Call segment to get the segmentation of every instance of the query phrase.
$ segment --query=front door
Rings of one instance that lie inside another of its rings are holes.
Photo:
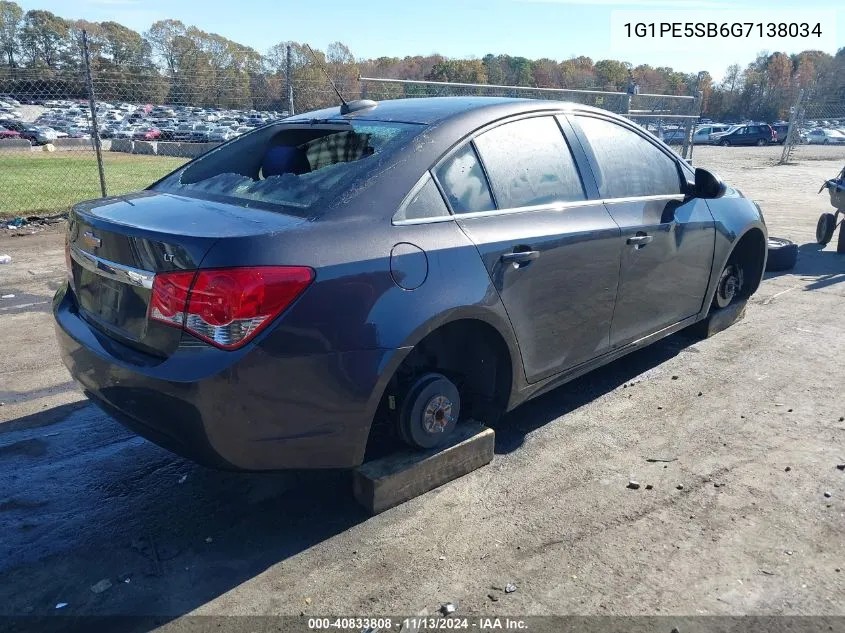
[[[550,116],[536,116],[508,122],[485,132],[460,149],[436,169],[437,178],[462,229],[476,245],[509,316],[519,343],[527,381],[533,382],[606,352],[618,281],[620,249],[619,229],[599,199],[588,200],[575,160],[556,120]]]
[[[683,193],[682,171],[677,159],[635,129],[604,118],[578,115],[574,119],[587,149],[599,189],[608,211],[621,230],[620,243],[622,249],[619,290],[611,328],[611,346],[621,346],[679,322],[698,313],[702,307],[710,277],[715,241],[715,224],[706,202],[698,199],[687,199]]]

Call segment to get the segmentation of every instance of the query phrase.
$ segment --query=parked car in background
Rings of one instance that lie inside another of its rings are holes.
[[[141,127],[143,128],[136,129],[132,137],[137,140],[143,140],[150,141],[159,139],[161,135],[161,131],[157,128],[151,127]]]
[[[207,140],[211,142],[224,142],[230,140],[236,136],[235,132],[231,128],[225,127],[217,127],[208,132]]]
[[[785,141],[788,133],[789,127],[788,123],[777,123],[770,125],[775,133],[775,142],[782,145]]]
[[[775,142],[775,134],[771,127],[767,124],[753,124],[739,126],[730,131],[714,135],[712,142],[721,146],[742,145],[755,145],[762,146]]]
[[[308,112],[256,130],[190,162],[142,192],[77,204],[69,214],[67,240],[69,276],[52,303],[61,358],[89,397],[130,428],[173,451],[214,466],[250,470],[351,467],[361,464],[371,434],[387,432],[423,450],[443,444],[461,420],[493,421],[520,403],[702,320],[754,294],[761,280],[767,253],[767,231],[759,207],[704,169],[695,169],[650,133],[618,115],[579,104],[496,98],[444,97],[349,103],[347,107]]]
[[[711,135],[727,131],[730,129],[730,125],[717,124],[709,124],[697,128],[693,135],[693,144],[709,144],[711,141]]]
[[[20,132],[13,130],[8,129],[0,124],[0,140],[7,139],[17,139],[21,137]]]
[[[827,129],[817,128],[807,132],[807,142],[810,144],[841,144],[845,143],[845,135],[837,130],[833,129]]]
[[[662,139],[666,144],[671,145],[679,145],[683,144],[685,137],[685,130],[681,128],[676,128],[678,129],[673,129],[664,131],[662,135]]]

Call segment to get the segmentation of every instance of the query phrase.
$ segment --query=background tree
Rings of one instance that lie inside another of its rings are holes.
[[[25,13],[20,31],[20,47],[24,52],[28,62],[32,67],[45,66],[51,70],[57,69],[60,57],[67,44],[67,38],[69,30],[68,23],[63,19],[48,11],[40,10],[32,10]]]
[[[9,68],[15,68],[17,65],[15,57],[19,50],[20,34],[23,18],[23,11],[20,6],[15,3],[4,0],[0,0],[0,45],[7,64]]]

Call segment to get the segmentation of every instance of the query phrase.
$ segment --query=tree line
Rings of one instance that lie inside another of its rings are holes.
[[[44,10],[23,11],[15,2],[0,0],[0,93],[45,90],[51,87],[57,97],[84,97],[82,32],[87,32],[89,54],[99,99],[286,110],[287,48],[291,47],[291,78],[297,112],[337,103],[324,74],[305,43],[283,41],[264,52],[173,19],[156,21],[142,34],[113,21],[99,22],[66,19]],[[683,73],[668,66],[632,65],[613,59],[596,60],[583,56],[562,60],[488,54],[479,59],[451,59],[438,55],[357,59],[345,44],[335,41],[324,50],[313,49],[315,56],[344,94],[354,98],[359,93],[358,76],[538,87],[624,91],[635,83],[641,93],[684,95],[702,93],[703,115],[719,120],[758,119],[771,120],[786,118],[799,88],[810,92],[816,100],[841,103],[845,100],[845,47],[834,54],[810,50],[794,54],[762,52],[747,65],[731,64],[721,81],[715,83],[709,72]],[[379,86],[377,96],[382,98],[424,93],[418,86]]]

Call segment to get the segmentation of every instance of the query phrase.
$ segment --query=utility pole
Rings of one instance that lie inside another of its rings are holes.
[[[82,30],[82,35],[83,53],[85,64],[88,96],[91,119],[91,128],[92,138],[98,166],[99,177],[102,197],[107,197],[107,190],[103,164],[102,153],[97,118],[94,89],[91,69],[88,43],[86,30]]]
[[[288,103],[288,108],[289,116],[294,116],[293,86],[292,83],[292,48],[289,43],[286,48],[286,91]]]

